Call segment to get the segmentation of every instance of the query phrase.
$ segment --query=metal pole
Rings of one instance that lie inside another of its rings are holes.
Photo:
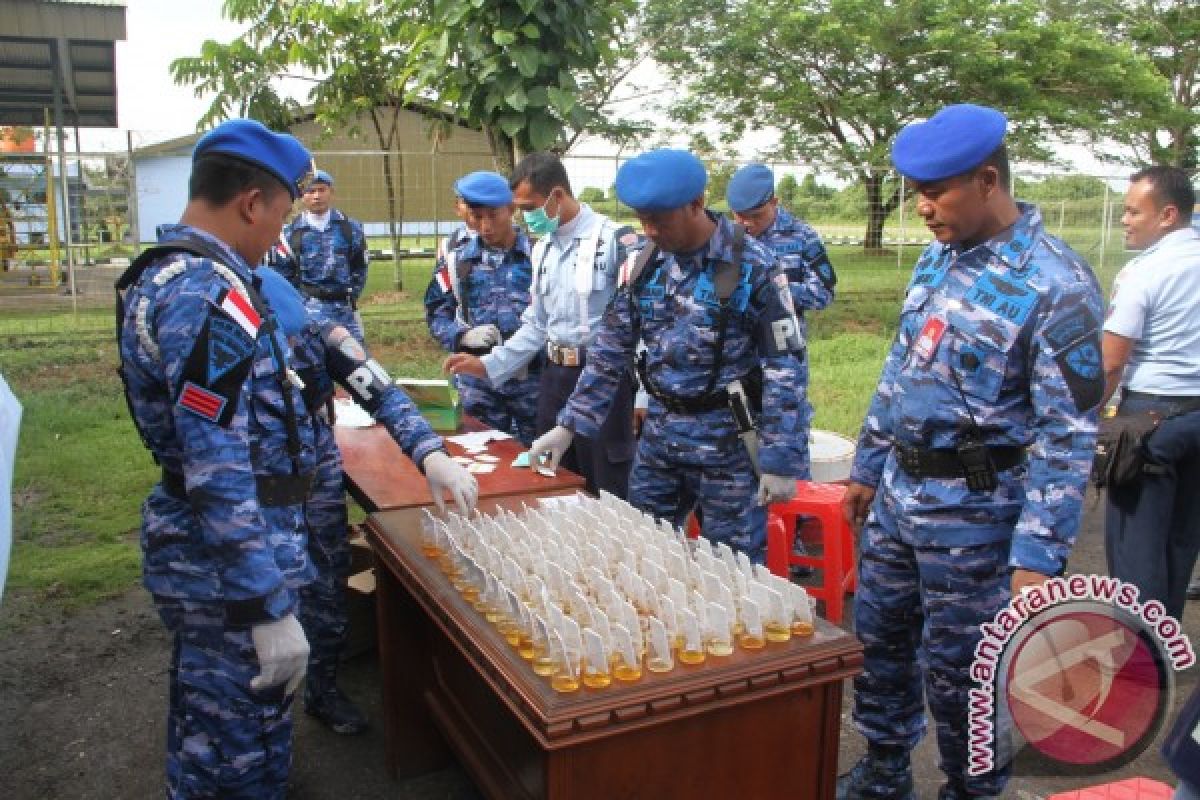
[[[87,218],[87,211],[86,204],[87,198],[86,191],[83,181],[83,175],[80,139],[78,125],[74,125],[75,148],[80,179],[81,190],[79,196],[81,231],[84,237],[84,249],[83,262],[84,266],[91,266],[95,263],[91,257],[89,237],[86,230]]]
[[[897,269],[903,271],[903,252],[906,240],[906,226],[905,207],[906,203],[905,190],[905,183],[901,177],[899,189],[900,194],[899,205],[898,225],[899,231],[899,243],[897,249]]]
[[[1105,188],[1102,209],[1103,217],[1101,223],[1101,237],[1098,260],[1099,261],[1098,268],[1103,271],[1105,263],[1106,245],[1108,237],[1109,219],[1109,184],[1105,180],[1104,185]]]
[[[140,251],[140,234],[139,205],[137,189],[136,168],[134,157],[132,141],[132,131],[127,129],[128,179],[128,218],[130,222],[130,237],[135,257]]]
[[[69,182],[65,154],[65,139],[63,127],[62,91],[61,78],[61,65],[55,55],[53,79],[54,87],[54,112],[62,198],[62,217],[67,256],[69,287],[73,313],[77,312],[77,300],[72,229],[72,212],[69,193]]]

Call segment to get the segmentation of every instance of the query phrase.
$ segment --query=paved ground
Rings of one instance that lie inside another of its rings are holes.
[[[144,593],[138,589],[117,601],[0,639],[0,795],[13,800],[53,798],[98,800],[160,797],[168,643]],[[457,769],[405,782],[392,782],[383,769],[383,738],[377,727],[361,738],[337,738],[299,714],[294,751],[292,798],[299,800],[377,798],[416,800],[473,800],[479,796],[469,779]],[[1046,797],[1056,792],[1139,774],[1166,780],[1169,776],[1155,746],[1119,772],[1087,778],[1063,776],[1057,768],[1022,760],[1007,796],[1027,800]],[[379,719],[379,673],[373,657],[365,656],[346,665],[344,685],[374,719]],[[1089,503],[1087,522],[1071,564],[1071,572],[1104,572],[1103,548],[1098,526],[1098,509]],[[919,798],[935,798],[940,779],[934,747],[928,737],[915,754]],[[845,769],[862,753],[862,742],[849,723],[849,690],[841,746],[841,763]],[[1196,685],[1196,669],[1179,676],[1174,702],[1177,708]],[[1200,610],[1192,608],[1184,625],[1194,641],[1200,641]],[[15,614],[12,604],[0,610],[0,617]]]

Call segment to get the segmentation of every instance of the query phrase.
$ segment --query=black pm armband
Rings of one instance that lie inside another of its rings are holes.
[[[327,325],[321,331],[325,343],[327,364],[330,376],[349,393],[356,402],[371,413],[375,412],[381,406],[386,393],[392,386],[392,379],[379,363],[368,356],[356,339],[342,326]]]

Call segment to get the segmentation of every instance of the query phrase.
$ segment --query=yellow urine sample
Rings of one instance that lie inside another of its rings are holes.
[[[562,693],[570,693],[578,690],[580,686],[579,681],[573,677],[564,673],[554,675],[551,679],[551,688],[555,691]]]
[[[745,650],[760,650],[765,647],[766,641],[763,637],[751,635],[747,633],[743,633],[738,640],[740,647]]]
[[[813,635],[815,632],[815,626],[810,622],[796,620],[792,623],[791,630],[793,635],[800,637],[805,637]]]
[[[636,666],[630,666],[622,662],[613,668],[613,676],[618,680],[626,682],[631,682],[639,680],[642,676],[642,671],[640,667]]]
[[[658,657],[652,657],[647,660],[646,665],[647,670],[657,673],[663,673],[671,671],[674,667],[674,663]]]
[[[764,631],[765,637],[768,641],[773,642],[780,643],[789,641],[791,637],[791,629],[790,625],[771,622],[764,625]]]
[[[685,648],[680,650],[678,654],[678,660],[686,664],[693,665],[703,664],[706,659],[706,655],[703,649],[699,650],[690,650]]]
[[[612,675],[607,672],[590,672],[585,669],[582,678],[583,684],[589,688],[598,689],[606,688],[612,684]]]

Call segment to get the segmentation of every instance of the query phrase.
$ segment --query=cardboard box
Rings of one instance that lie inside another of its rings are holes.
[[[424,379],[400,378],[395,382],[414,402],[421,413],[436,431],[453,433],[459,429],[462,419],[462,406],[457,391],[452,383],[445,379]]]

